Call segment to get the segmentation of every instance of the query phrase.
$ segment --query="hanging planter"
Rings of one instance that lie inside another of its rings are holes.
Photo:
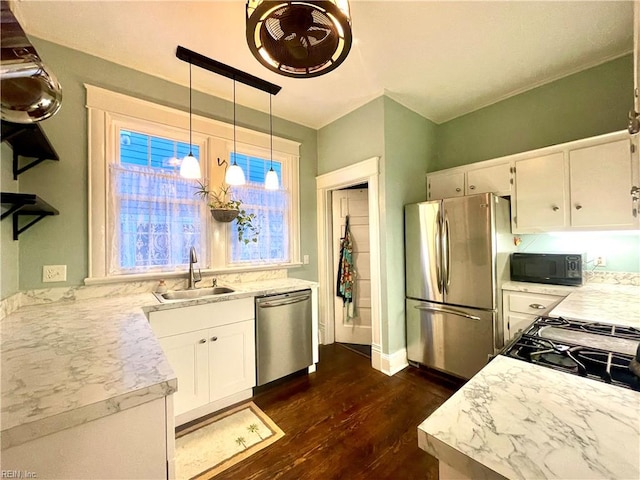
[[[224,223],[228,223],[234,220],[237,222],[236,228],[238,241],[242,243],[247,244],[251,242],[256,243],[260,232],[259,227],[252,222],[256,219],[256,215],[252,213],[247,213],[246,210],[240,208],[241,204],[241,200],[227,199],[229,187],[223,185],[219,191],[211,192],[205,183],[198,181],[199,186],[197,188],[195,194],[207,202],[214,220]]]
[[[238,215],[240,211],[238,209],[218,208],[211,208],[210,210],[212,216],[216,221],[226,223],[233,221]]]

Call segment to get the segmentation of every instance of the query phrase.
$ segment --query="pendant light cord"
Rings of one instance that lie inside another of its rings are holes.
[[[192,150],[192,65],[193,64],[189,63],[190,66],[189,71],[189,121],[190,127],[189,125],[190,137],[190,150],[189,155],[193,157]]]
[[[233,121],[234,147],[233,151],[234,159],[234,166],[236,163],[236,157],[237,153],[236,148],[236,81],[234,76],[233,83]]]
[[[273,170],[273,138],[272,117],[272,96],[270,93],[269,97],[270,101],[269,115],[270,121],[270,170]]]

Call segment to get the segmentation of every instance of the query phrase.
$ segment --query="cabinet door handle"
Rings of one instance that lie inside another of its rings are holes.
[[[553,211],[558,211],[559,209],[559,207],[554,205],[552,208]]]
[[[576,210],[579,210],[583,207],[579,204],[578,204],[575,206]]]
[[[211,341],[217,341],[218,337],[217,336],[213,336],[212,338],[211,336]]]
[[[475,188],[475,185],[470,185],[469,189],[471,190],[475,190],[476,186]]]
[[[529,307],[535,309],[543,309],[547,308],[543,305],[535,303],[531,304],[530,303]]]
[[[457,192],[461,192],[461,188],[458,187],[458,189],[457,187],[455,191]]]
[[[203,338],[199,340],[199,343],[202,344],[206,343],[207,340]]]

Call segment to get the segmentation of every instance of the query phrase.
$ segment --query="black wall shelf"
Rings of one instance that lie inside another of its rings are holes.
[[[24,172],[46,160],[60,161],[58,155],[46,136],[39,124],[19,124],[1,121],[1,131],[2,141],[7,141],[13,150],[13,172],[14,180],[17,180],[19,174]],[[20,168],[19,156],[36,159]]]
[[[3,207],[7,207],[7,210],[0,215],[0,221],[12,214],[13,226],[13,239],[17,241],[19,235],[37,223],[45,217],[59,214],[58,210],[54,208],[46,202],[34,194],[29,194],[1,192],[0,199]],[[36,217],[26,224],[22,226],[19,225],[19,218],[24,216]]]

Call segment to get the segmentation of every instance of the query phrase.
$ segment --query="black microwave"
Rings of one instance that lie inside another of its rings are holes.
[[[531,253],[512,253],[510,260],[510,277],[512,281],[517,281],[574,286],[583,284],[582,268],[583,258],[581,254],[553,254]]]

